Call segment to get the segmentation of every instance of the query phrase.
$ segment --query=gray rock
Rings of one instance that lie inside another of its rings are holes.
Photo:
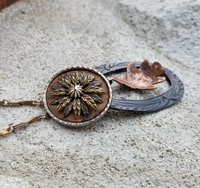
[[[26,181],[19,178],[6,176],[0,175],[0,187],[3,188],[27,188],[31,187],[27,181],[26,183]]]

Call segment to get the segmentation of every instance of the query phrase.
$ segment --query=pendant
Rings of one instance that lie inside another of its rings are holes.
[[[52,77],[48,83],[47,86],[44,97],[44,106],[47,112],[53,119],[59,123],[67,126],[76,127],[85,126],[90,124],[98,120],[103,117],[109,108],[111,104],[112,98],[112,90],[109,82],[103,74],[93,69],[88,68],[84,67],[73,67],[61,71],[57,74]]]
[[[93,69],[85,67],[73,67],[65,69],[59,72],[50,79],[45,89],[43,101],[28,101],[10,102],[6,100],[0,101],[0,106],[6,107],[17,106],[38,106],[44,108],[46,113],[35,117],[26,122],[21,123],[7,128],[0,131],[0,136],[6,135],[18,129],[26,126],[34,122],[44,119],[52,118],[57,122],[63,125],[71,127],[82,127],[93,123],[102,118],[108,110],[110,108],[115,110],[139,112],[145,113],[154,112],[170,107],[179,101],[183,97],[184,91],[184,86],[182,82],[173,72],[166,68],[163,68],[160,63],[156,62],[151,65],[146,59],[142,63],[138,62],[134,63],[130,62],[123,62],[115,64],[109,64],[97,66]],[[131,89],[157,89],[156,84],[165,80],[169,83],[170,87],[169,90],[157,96],[142,100],[137,100],[117,98],[112,98],[112,92],[111,85],[113,81],[115,81],[122,85]],[[122,73],[120,77],[108,77],[111,73],[115,73],[126,69],[126,76]]]

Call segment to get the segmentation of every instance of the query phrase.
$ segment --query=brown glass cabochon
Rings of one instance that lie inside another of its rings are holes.
[[[46,93],[46,100],[47,106],[51,113],[57,118],[67,122],[79,123],[84,122],[91,120],[99,115],[106,107],[109,101],[110,96],[109,89],[105,80],[97,73],[89,70],[85,70],[81,68],[79,69],[75,68],[77,69],[69,69],[69,71],[63,72],[54,78],[50,83],[47,88]],[[89,108],[89,116],[87,117],[82,115],[78,118],[77,119],[73,112],[73,110],[65,119],[63,111],[59,112],[56,108],[57,108],[57,105],[51,105],[50,103],[53,101],[54,97],[50,95],[50,92],[53,91],[51,87],[58,84],[57,83],[58,79],[63,78],[66,73],[70,75],[73,75],[71,74],[75,71],[76,71],[80,74],[84,72],[88,75],[94,75],[95,77],[95,81],[98,81],[102,83],[100,87],[104,89],[104,93],[103,93],[99,95],[101,98],[103,102],[104,103],[97,103],[97,107],[98,108],[94,109]]]

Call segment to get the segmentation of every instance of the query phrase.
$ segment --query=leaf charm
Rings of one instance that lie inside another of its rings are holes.
[[[157,88],[154,84],[161,82],[165,80],[165,77],[158,77],[166,71],[165,69],[162,69],[162,67],[160,63],[156,62],[151,65],[149,64],[148,60],[144,60],[140,67],[141,68],[137,68],[134,63],[132,63],[128,64],[127,69],[127,78],[123,75],[120,76],[120,78],[112,77],[108,79],[110,80],[114,80],[119,83],[127,86],[133,89],[155,89]]]

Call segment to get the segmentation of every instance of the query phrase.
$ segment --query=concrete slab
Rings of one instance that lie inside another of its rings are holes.
[[[123,113],[110,110],[104,118],[91,126],[74,130],[63,127],[52,120],[39,122],[18,131],[14,134],[0,138],[0,166],[1,182],[7,182],[7,179],[18,178],[15,185],[19,187],[21,182],[32,187],[149,187],[197,187],[200,183],[199,173],[200,169],[200,139],[199,135],[200,129],[200,95],[199,36],[200,26],[198,21],[200,17],[200,1],[188,0],[165,1],[159,0],[150,1],[144,0],[131,1],[115,0],[104,1],[90,0],[85,1],[77,0],[39,0],[31,1],[23,0],[0,12],[0,98],[15,101],[23,99],[41,99],[45,85],[52,75],[65,67],[79,65],[95,66],[107,63],[136,60],[141,61],[145,58],[151,61],[159,61],[162,65],[171,69],[182,79],[185,85],[185,94],[181,102],[170,108],[157,113],[144,115],[132,113]],[[18,123],[26,120],[35,115],[43,113],[42,109],[25,107],[27,108],[0,108],[0,115],[1,129],[14,122]],[[117,84],[113,85],[114,96],[126,96],[139,99],[149,97],[164,92],[169,86],[164,83],[159,85],[158,90],[143,92],[127,92],[123,94]],[[10,181],[11,188],[14,181]],[[2,188],[5,183],[0,183]]]

